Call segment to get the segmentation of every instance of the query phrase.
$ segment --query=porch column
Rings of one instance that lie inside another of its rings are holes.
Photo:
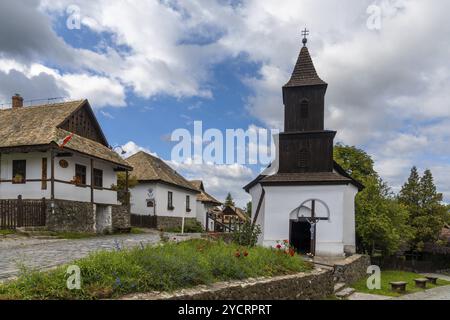
[[[129,205],[130,205],[130,201],[129,188],[129,172],[130,171],[126,170],[125,175],[125,188],[126,204]]]
[[[51,200],[54,200],[55,198],[55,153],[53,147],[51,150]]]
[[[91,202],[93,205],[94,201],[94,167],[94,161],[91,157],[90,162],[90,180],[91,198]]]

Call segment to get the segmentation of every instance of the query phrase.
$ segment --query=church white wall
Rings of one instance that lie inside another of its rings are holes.
[[[260,184],[255,185],[257,186],[252,187],[249,191],[250,194],[252,198],[252,221],[254,220],[256,213],[259,201],[263,190]],[[258,240],[259,244],[263,244],[264,242],[264,235],[265,235],[264,231],[265,215],[265,199],[264,199],[262,204],[256,221],[256,225],[259,225],[261,229],[261,233]]]
[[[355,217],[355,198],[359,190],[353,185],[348,185],[345,191],[344,200],[344,249],[346,253],[352,254],[356,253],[356,240]]]
[[[353,190],[349,190],[350,186],[265,186],[266,193],[265,200],[258,220],[261,220],[259,224],[263,227],[263,233],[260,240],[260,244],[267,246],[274,246],[278,241],[290,238],[290,215],[293,210],[297,208],[305,201],[311,199],[318,199],[324,201],[328,206],[330,210],[331,216],[329,221],[321,221],[317,224],[316,255],[343,255],[345,243],[355,243],[351,238],[354,237],[354,220],[351,202],[353,202],[352,195],[356,194]],[[250,190],[253,199],[254,207],[256,207],[259,200],[260,190],[259,184]],[[325,216],[325,209],[318,205],[317,210],[317,216]],[[349,215],[344,213],[349,211]]]

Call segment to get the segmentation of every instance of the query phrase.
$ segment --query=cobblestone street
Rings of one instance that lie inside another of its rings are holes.
[[[0,242],[0,281],[17,276],[19,272],[20,264],[30,268],[43,269],[51,268],[84,257],[93,252],[100,250],[115,250],[118,245],[122,248],[128,248],[136,246],[159,243],[160,239],[159,233],[155,232],[146,234],[132,235],[124,235],[97,237],[88,239],[70,240],[41,240],[29,239]]]

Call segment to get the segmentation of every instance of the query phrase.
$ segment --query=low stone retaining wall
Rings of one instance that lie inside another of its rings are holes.
[[[362,278],[367,276],[367,269],[371,264],[369,256],[363,255],[354,255],[349,257],[344,260],[340,261],[334,263],[334,277],[336,282],[343,282],[349,284],[356,282]]]
[[[95,217],[92,204],[88,202],[82,202],[59,200],[54,200],[54,208],[52,208],[52,201],[47,201],[47,228],[52,231],[65,232],[83,232],[88,233],[95,232]]]
[[[334,289],[333,272],[329,270],[316,269],[309,273],[305,273],[269,278],[247,279],[249,280],[216,283],[208,286],[199,286],[195,288],[181,290],[174,293],[165,293],[155,292],[144,294],[127,295],[123,300],[315,300],[322,299],[332,294]]]
[[[131,227],[130,220],[130,208],[129,206],[117,205],[113,205],[112,208],[112,227],[114,232],[128,229]]]
[[[93,205],[89,202],[82,202],[62,200],[54,200],[54,206],[52,209],[52,201],[47,201],[47,211],[46,226],[48,230],[60,232],[71,232],[94,233],[96,232],[96,216]],[[130,213],[128,206],[114,205],[110,205],[111,209],[111,231],[118,231],[130,228]]]

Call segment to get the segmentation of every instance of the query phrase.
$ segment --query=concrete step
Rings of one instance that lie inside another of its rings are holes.
[[[334,293],[336,293],[342,290],[346,287],[346,283],[336,283],[334,286]]]
[[[345,288],[335,294],[336,297],[340,299],[345,299],[354,293],[356,290],[352,288]]]

